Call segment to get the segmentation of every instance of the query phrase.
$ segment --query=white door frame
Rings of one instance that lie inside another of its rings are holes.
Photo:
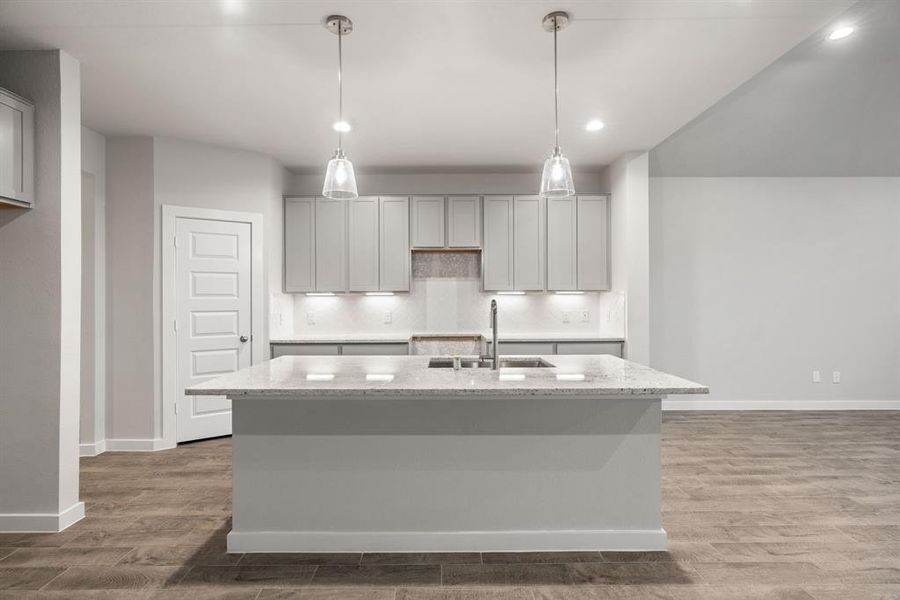
[[[176,317],[175,265],[176,260],[175,245],[176,219],[181,218],[248,223],[251,227],[251,365],[264,360],[265,341],[264,274],[263,215],[256,213],[167,205],[162,205],[162,270],[161,277],[162,299],[162,333],[161,356],[162,386],[162,429],[163,447],[170,448],[177,446],[175,405],[178,400],[176,338],[174,324]]]

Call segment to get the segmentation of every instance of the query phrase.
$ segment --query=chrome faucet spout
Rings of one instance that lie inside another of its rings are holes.
[[[492,335],[492,342],[491,359],[492,361],[491,370],[499,370],[498,328],[498,308],[496,299],[492,299],[490,312]]]

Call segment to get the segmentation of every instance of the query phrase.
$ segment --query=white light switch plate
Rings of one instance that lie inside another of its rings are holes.
[[[314,325],[316,324],[315,313],[313,312],[307,312],[307,324],[310,325]]]
[[[841,383],[841,372],[839,371],[833,371],[832,376],[832,383],[837,384]]]
[[[820,383],[821,381],[821,374],[819,370],[813,370],[812,373],[812,382],[815,383]]]
[[[392,312],[388,311],[385,311],[383,315],[383,322],[384,324],[388,324],[392,323]]]
[[[586,323],[590,321],[590,312],[588,311],[582,311],[581,316],[581,322]]]
[[[565,323],[570,323],[571,317],[570,318],[570,314],[567,310],[562,313],[562,322]]]

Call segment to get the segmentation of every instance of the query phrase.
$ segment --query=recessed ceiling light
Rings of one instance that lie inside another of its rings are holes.
[[[593,132],[599,131],[603,129],[605,125],[601,120],[597,119],[592,119],[587,123],[585,127],[586,131]]]
[[[839,26],[832,30],[828,37],[829,40],[837,40],[845,38],[852,34],[855,30],[855,28],[851,26]]]
[[[338,121],[333,124],[333,130],[340,132],[349,132],[352,128],[350,124],[346,121]]]

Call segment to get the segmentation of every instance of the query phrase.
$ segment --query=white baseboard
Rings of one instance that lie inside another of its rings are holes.
[[[125,452],[149,452],[173,448],[174,446],[168,443],[162,438],[149,438],[147,439],[110,439],[106,440],[106,450],[110,451]]]
[[[599,530],[432,532],[272,532],[266,531],[230,532],[227,537],[227,551],[231,553],[300,552],[402,552],[507,551],[658,551],[667,549],[667,535],[664,529],[650,530]]]
[[[107,440],[100,440],[93,443],[80,443],[80,456],[85,457],[94,457],[107,451]]]
[[[62,531],[83,518],[85,514],[85,506],[83,502],[77,502],[67,509],[59,513],[0,513],[0,531],[5,533],[56,532]]]
[[[677,411],[752,411],[756,410],[777,411],[839,411],[862,410],[900,410],[900,399],[896,400],[761,400],[736,401],[716,400],[689,400],[667,399],[662,401],[662,410]]]

